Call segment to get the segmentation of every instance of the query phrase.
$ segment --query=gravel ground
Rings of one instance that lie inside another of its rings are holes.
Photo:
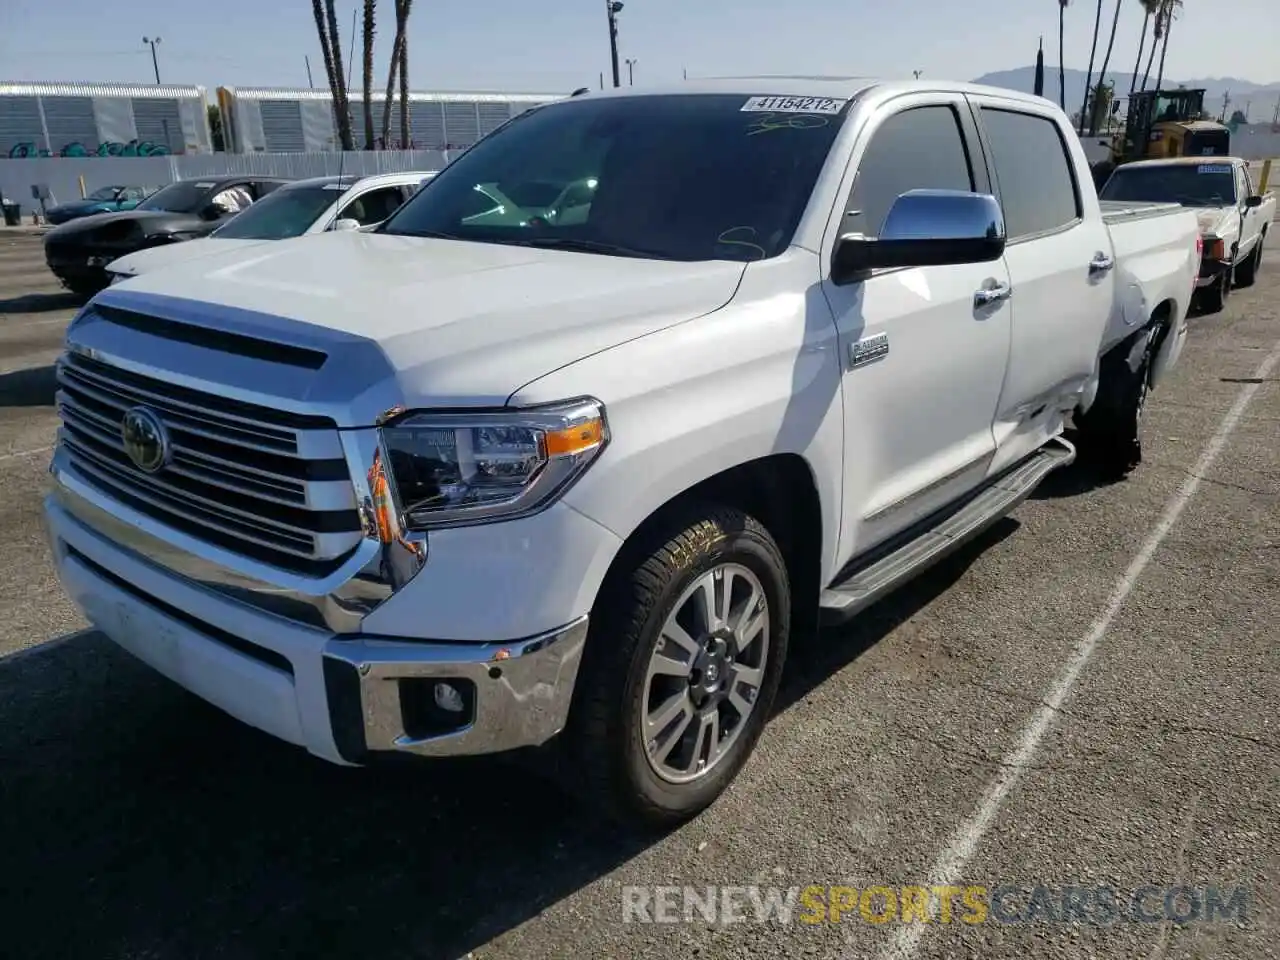
[[[1280,271],[1268,268],[1219,315],[1195,318],[1182,363],[1148,408],[1146,463],[1126,482],[1103,487],[1079,467],[1062,472],[988,536],[841,630],[795,651],[778,709],[754,759],[721,802],[695,821],[659,839],[621,836],[547,786],[497,762],[453,763],[375,772],[332,768],[235,722],[153,673],[86,626],[57,585],[43,540],[39,507],[55,425],[51,364],[74,306],[43,268],[36,235],[0,232],[0,519],[9,539],[0,564],[0,844],[0,955],[18,958],[158,958],[316,956],[381,958],[760,957],[1258,958],[1280,956],[1280,721],[1276,710],[1280,679]],[[855,907],[838,923],[791,923],[623,922],[624,885],[892,886],[942,883],[1024,889],[1001,903],[1026,916],[1034,887],[1108,887],[1124,896],[1143,885],[1245,888],[1244,914],[1177,925],[1161,920],[1161,896],[1149,897],[1152,923],[1000,922],[868,923]]]

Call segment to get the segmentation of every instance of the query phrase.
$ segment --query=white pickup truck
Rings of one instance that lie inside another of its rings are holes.
[[[1076,456],[1063,431],[1074,412],[1079,446],[1119,473],[1134,465],[1142,401],[1180,352],[1198,260],[1196,215],[1175,205],[1128,205],[1103,213],[1071,122],[1047,100],[998,89],[950,83],[767,78],[579,95],[528,111],[480,141],[377,229],[284,241],[147,274],[103,290],[73,320],[58,368],[61,427],[46,518],[60,579],[93,624],[159,671],[243,721],[335,763],[363,765],[397,753],[432,757],[537,748],[599,807],[646,822],[673,823],[711,804],[749,757],[770,711],[792,635],[849,618],[1013,509],[1048,473]]]
[[[372,175],[338,175],[310,178],[286,183],[236,215],[206,237],[182,243],[150,247],[114,260],[105,267],[112,285],[147,272],[214,254],[223,254],[263,242],[288,239],[332,231],[367,229],[386,219],[435,175],[435,171],[409,172]]]
[[[1100,191],[1102,201],[1176,202],[1196,210],[1204,247],[1197,285],[1196,305],[1207,312],[1221,311],[1234,286],[1245,287],[1253,284],[1262,260],[1264,243],[1276,213],[1276,199],[1273,193],[1256,194],[1247,161],[1233,157],[1187,157],[1134,162],[1117,168]]]

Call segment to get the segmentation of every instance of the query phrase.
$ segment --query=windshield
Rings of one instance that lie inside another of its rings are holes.
[[[181,213],[195,213],[202,207],[215,183],[207,181],[187,181],[169,184],[138,205],[137,209]]]
[[[212,237],[231,239],[250,239],[273,240],[291,238],[302,235],[331,204],[343,195],[343,189],[329,189],[324,186],[280,188],[250,206],[212,233]]]
[[[95,201],[107,201],[114,200],[117,193],[121,188],[115,187],[103,187],[87,195],[86,200]]]
[[[1172,164],[1163,166],[1121,168],[1114,173],[1101,192],[1099,199],[1121,201],[1152,201],[1175,202],[1188,206],[1223,206],[1235,203],[1235,184],[1233,168],[1230,164]]]
[[[707,95],[651,95],[564,100],[519,116],[483,139],[438,174],[380,228],[380,232],[691,261],[721,259],[745,261],[777,256],[790,242],[846,111],[845,100]]]

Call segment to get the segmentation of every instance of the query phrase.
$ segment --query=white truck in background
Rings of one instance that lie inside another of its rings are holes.
[[[1134,204],[1103,210],[1069,119],[1046,99],[968,84],[767,78],[591,93],[532,109],[480,141],[377,229],[268,244],[143,275],[102,291],[73,320],[58,368],[61,426],[45,513],[60,579],[93,624],[159,671],[243,721],[338,764],[367,764],[394,753],[433,757],[545,746],[593,804],[639,822],[679,822],[714,802],[750,756],[771,708],[793,631],[848,619],[1012,510],[1048,474],[1076,457],[1063,431],[1074,417],[1080,449],[1117,476],[1137,463],[1142,402],[1178,358],[1198,263],[1196,215],[1175,205]]]
[[[1197,285],[1196,305],[1207,312],[1220,312],[1234,287],[1252,286],[1262,262],[1264,244],[1277,211],[1274,193],[1256,194],[1248,162],[1238,157],[1185,157],[1134,162],[1117,167],[1099,193],[1103,202],[1125,203],[1133,201],[1174,202],[1193,209],[1199,221],[1203,250]]]

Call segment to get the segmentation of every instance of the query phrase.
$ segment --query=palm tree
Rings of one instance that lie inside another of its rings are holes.
[[[345,146],[343,131],[345,111],[342,106],[342,78],[340,69],[335,70],[332,46],[326,24],[325,8],[322,0],[313,0],[313,12],[334,109],[335,126],[340,140]]]
[[[1155,88],[1159,90],[1163,79],[1165,62],[1172,22],[1176,18],[1178,9],[1183,6],[1183,0],[1165,0],[1163,13],[1164,17],[1163,38],[1160,60]]]
[[[1144,10],[1144,21],[1140,37],[1140,42],[1131,83],[1130,96],[1137,90],[1139,74],[1148,31],[1148,25],[1153,15],[1159,10],[1162,0],[1139,0]]]
[[[372,110],[373,56],[375,29],[375,10],[376,0],[364,0],[363,9],[363,30],[362,34],[363,54],[363,99],[365,150],[375,150]]]
[[[410,13],[412,0],[398,0],[399,8],[398,15],[402,25],[400,29],[402,40],[399,50],[399,76],[401,112],[400,116],[401,138],[401,149],[410,149],[411,139],[409,100],[407,21]]]
[[[1097,0],[1096,6],[1095,23],[1090,57],[1084,90],[1084,101],[1080,112],[1079,133],[1084,134],[1086,127],[1088,110],[1090,98],[1090,90],[1093,80],[1093,70],[1095,63],[1098,38],[1100,32],[1102,11],[1102,0]]]
[[[1114,47],[1118,24],[1123,0],[1116,0],[1115,11],[1113,17],[1108,44],[1101,68],[1099,80],[1099,88],[1106,84],[1106,78]],[[1097,133],[1097,124],[1101,117],[1095,108],[1090,113],[1090,119],[1089,136]]]
[[[1059,0],[1059,74],[1060,98],[1060,107],[1065,111],[1065,75],[1064,56],[1065,34],[1065,11],[1071,0]]]
[[[334,0],[325,0],[322,8],[321,0],[313,0],[313,12],[321,44],[324,62],[334,105],[336,126],[342,150],[354,150],[346,85],[341,54],[341,43]]]
[[[395,31],[386,87],[382,127],[382,140],[384,147],[388,144],[390,136],[391,115],[397,78],[399,75],[401,98],[401,149],[407,149],[408,139],[408,118],[407,39],[406,29],[411,0],[395,0]]]
[[[396,31],[394,35],[392,52],[390,59],[384,104],[381,141],[383,149],[389,149],[389,143],[393,98],[400,59],[400,52],[403,41],[399,12],[399,0],[396,0]]]

